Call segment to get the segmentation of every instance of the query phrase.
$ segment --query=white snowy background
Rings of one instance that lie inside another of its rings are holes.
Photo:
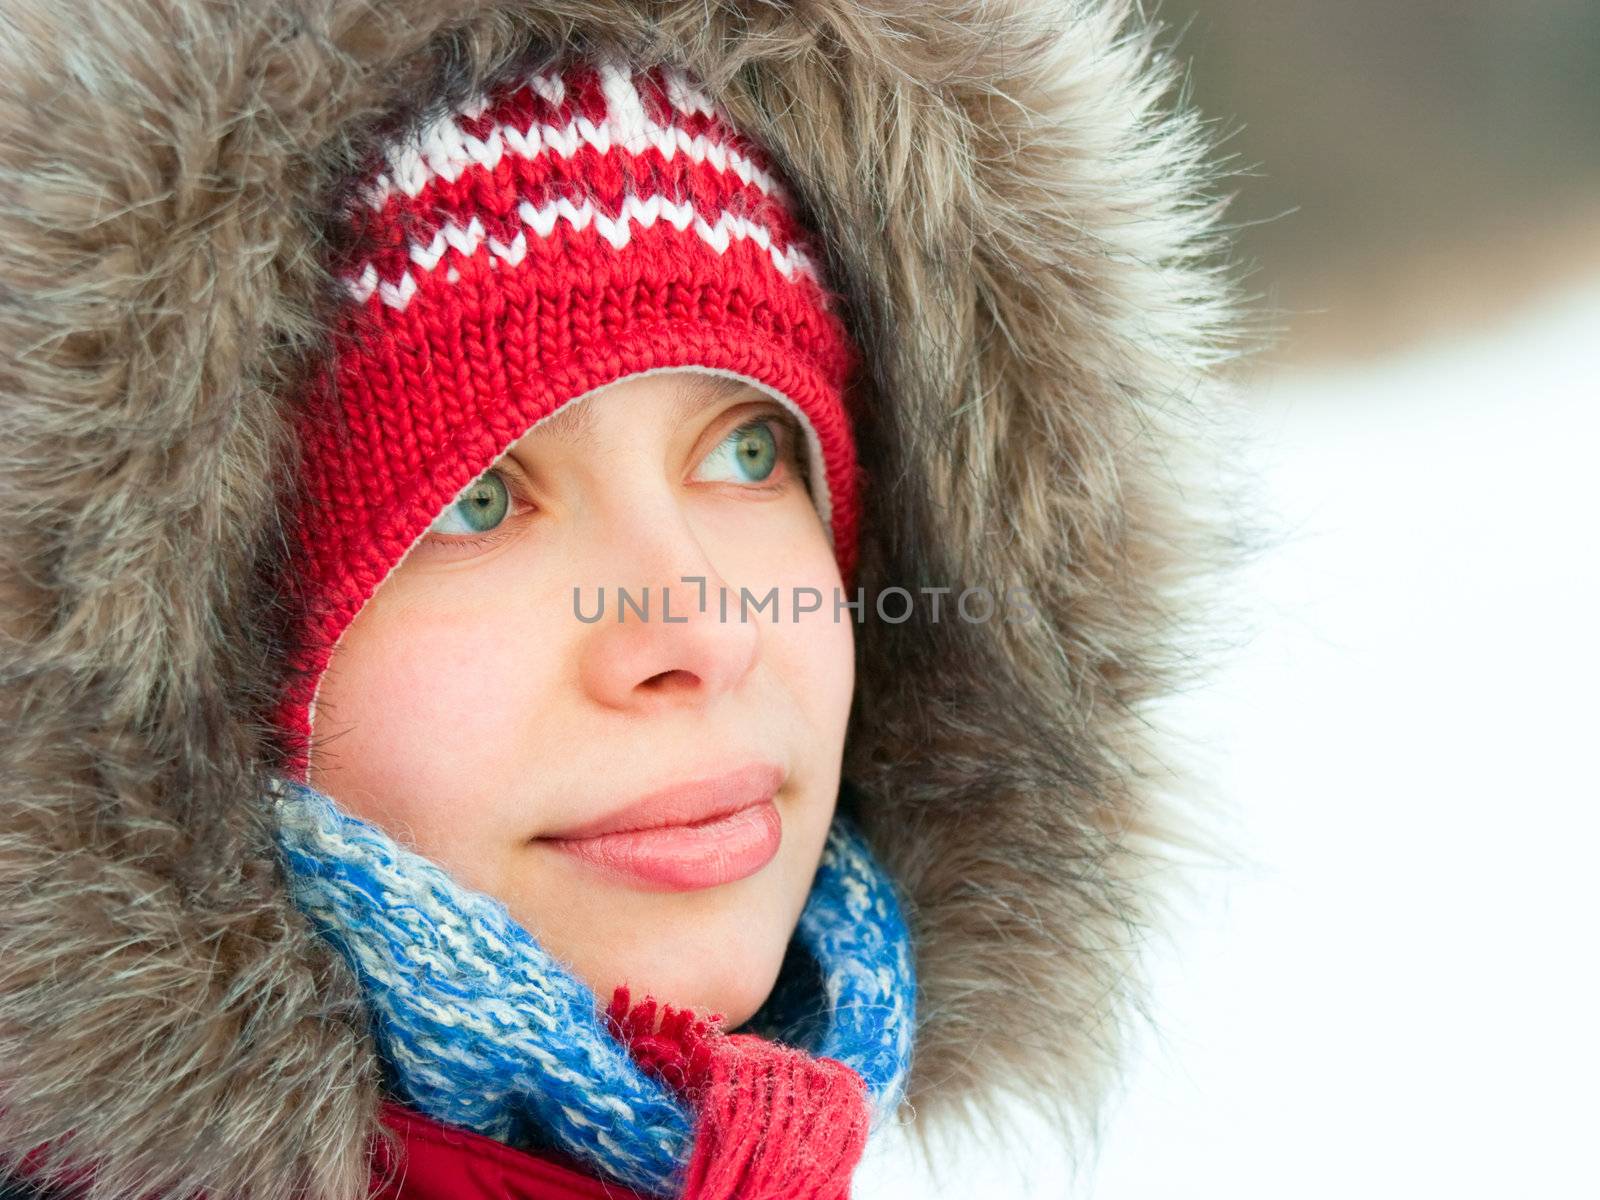
[[[1273,521],[1292,535],[1239,580],[1258,631],[1204,690],[1184,696],[1168,715],[1208,756],[1227,827],[1247,864],[1219,873],[1156,963],[1155,1020],[1094,1157],[1070,1169],[1055,1134],[1018,1107],[1026,1155],[959,1147],[930,1175],[890,1130],[870,1147],[854,1181],[856,1200],[1008,1196],[1111,1200],[1181,1197],[1271,1198],[1600,1197],[1600,789],[1594,767],[1600,672],[1600,277],[1528,305],[1492,328],[1456,334],[1362,366],[1262,371],[1250,432]]]

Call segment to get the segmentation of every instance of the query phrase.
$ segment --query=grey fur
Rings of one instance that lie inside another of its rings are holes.
[[[1205,831],[1177,816],[1190,780],[1148,710],[1201,669],[1192,635],[1217,619],[1206,588],[1241,556],[1217,483],[1226,364],[1248,348],[1242,303],[1228,274],[1213,142],[1197,114],[1166,96],[1179,72],[1131,0],[1042,3],[663,3],[364,0],[12,0],[0,14],[0,1086],[0,1161],[62,1134],[101,1167],[94,1195],[350,1200],[365,1194],[366,1139],[376,1131],[378,1076],[355,982],[292,910],[270,856],[258,796],[275,754],[264,723],[282,676],[281,537],[273,514],[294,469],[287,398],[317,353],[332,292],[317,242],[338,176],[407,98],[482,81],[533,35],[555,42],[574,33],[689,64],[795,180],[872,365],[860,438],[869,489],[862,584],[1024,586],[1041,611],[1033,623],[875,624],[860,630],[860,683],[846,764],[867,830],[908,894],[920,952],[922,1026],[907,1114],[919,1134],[993,1113],[1009,1088],[1088,1134],[1140,999],[1139,944],[1160,927],[1162,864]]]

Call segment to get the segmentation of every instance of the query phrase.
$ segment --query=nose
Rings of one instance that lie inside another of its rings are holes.
[[[721,589],[728,587],[691,534],[680,526],[670,542],[654,541],[651,555],[653,584],[623,588],[619,585],[583,589],[578,602],[585,619],[602,612],[584,634],[579,670],[582,687],[595,702],[613,710],[649,712],[678,707],[702,707],[738,687],[756,663],[760,635],[753,612],[741,618],[737,589],[728,588],[728,604],[720,604]],[[626,589],[628,604],[620,603]]]

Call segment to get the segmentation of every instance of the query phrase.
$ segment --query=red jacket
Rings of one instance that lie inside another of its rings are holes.
[[[380,1104],[380,1120],[401,1139],[398,1154],[380,1139],[372,1143],[370,1200],[654,1200],[623,1185],[591,1174],[584,1163],[556,1149],[526,1152],[464,1128],[443,1123],[410,1106],[387,1099]],[[46,1189],[34,1178],[37,1150],[9,1173],[0,1172],[0,1200],[70,1200],[86,1172],[78,1171],[66,1182]]]
[[[650,1200],[634,1190],[589,1174],[582,1163],[556,1150],[528,1153],[467,1129],[444,1124],[409,1106],[388,1099],[380,1105],[381,1122],[402,1139],[403,1150],[397,1158],[381,1140],[373,1142],[371,1200]],[[45,1190],[34,1177],[36,1151],[8,1175],[0,1172],[0,1200],[65,1200],[75,1192],[70,1182]]]
[[[372,1200],[635,1200],[642,1195],[617,1183],[603,1181],[585,1171],[576,1160],[555,1150],[532,1153],[515,1149],[475,1132],[443,1124],[408,1106],[386,1100],[382,1106],[382,1122],[404,1138],[404,1163],[396,1164],[380,1145],[374,1156]]]

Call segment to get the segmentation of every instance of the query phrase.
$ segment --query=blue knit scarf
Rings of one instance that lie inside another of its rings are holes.
[[[461,884],[432,861],[398,844],[377,826],[342,812],[327,795],[297,780],[274,779],[276,834],[293,900],[352,967],[364,988],[390,1092],[429,1116],[521,1148],[554,1147],[637,1191],[674,1195],[693,1148],[694,1114],[672,1090],[640,1069],[608,1028],[596,994],[513,920],[503,902]],[[760,1011],[740,1029],[849,1065],[864,1078],[871,1101],[873,1130],[893,1114],[904,1092],[913,1042],[915,982],[910,939],[893,884],[843,809],[836,812],[816,875],[774,990]]]

